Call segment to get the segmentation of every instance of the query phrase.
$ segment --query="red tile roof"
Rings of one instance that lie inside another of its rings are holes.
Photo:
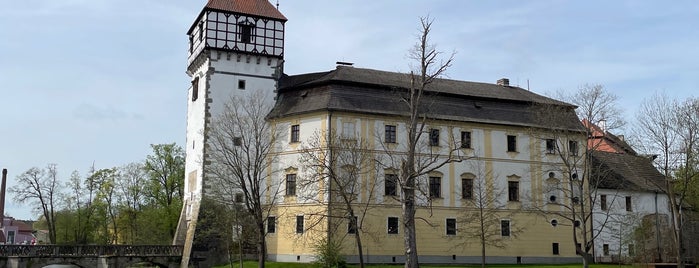
[[[287,20],[285,16],[267,0],[209,0],[206,6],[206,8],[239,13],[277,19],[285,21]]]

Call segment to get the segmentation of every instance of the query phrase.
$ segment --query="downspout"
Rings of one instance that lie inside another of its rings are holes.
[[[329,172],[333,172],[333,160],[332,137],[333,132],[332,123],[332,112],[330,109],[328,112],[328,122],[327,124],[328,128],[326,141],[326,145],[328,149],[328,156],[330,168]],[[328,242],[330,242],[331,237],[332,233],[331,227],[333,198],[332,191],[332,178],[333,174],[329,177],[327,186],[328,192],[328,200],[327,233]]]
[[[656,236],[657,257],[658,262],[662,262],[661,241],[660,229],[659,222],[658,200],[658,192],[656,189],[655,194],[655,206]]]

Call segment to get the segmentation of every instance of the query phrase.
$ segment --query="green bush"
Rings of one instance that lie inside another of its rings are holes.
[[[319,267],[326,268],[346,268],[347,266],[344,256],[341,253],[342,247],[341,242],[330,239],[325,238],[318,242],[314,247],[316,254],[317,258],[315,262]]]

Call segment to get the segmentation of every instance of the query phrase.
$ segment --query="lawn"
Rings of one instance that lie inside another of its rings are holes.
[[[582,264],[547,265],[535,264],[527,264],[519,265],[513,264],[511,265],[487,265],[487,267],[508,268],[528,267],[547,268],[575,268],[582,267]],[[313,264],[303,263],[287,263],[267,262],[265,267],[270,268],[315,268],[319,266]],[[480,267],[480,265],[421,265],[421,267],[438,268],[445,268],[466,267],[473,268]],[[594,264],[589,266],[592,268],[628,268],[633,266],[623,265]],[[403,266],[401,265],[369,265],[366,267],[375,268],[398,268]],[[257,267],[257,262],[249,261],[244,262],[244,268],[253,268]],[[224,265],[222,266],[215,266],[215,268],[230,268],[230,265]],[[348,267],[354,268],[358,265],[348,265]],[[238,264],[234,264],[233,268],[239,268]]]

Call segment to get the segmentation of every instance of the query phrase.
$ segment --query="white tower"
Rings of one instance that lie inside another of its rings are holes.
[[[246,94],[258,90],[274,92],[276,84],[276,74],[280,73],[283,61],[284,25],[287,19],[267,0],[209,0],[189,30],[189,48],[187,74],[191,77],[191,86],[188,93],[187,125],[186,136],[185,199],[177,234],[174,243],[186,245],[183,260],[189,256],[201,200],[206,193],[207,185],[206,176],[210,161],[208,157],[206,131],[215,117],[223,111],[224,104],[234,94]]]

